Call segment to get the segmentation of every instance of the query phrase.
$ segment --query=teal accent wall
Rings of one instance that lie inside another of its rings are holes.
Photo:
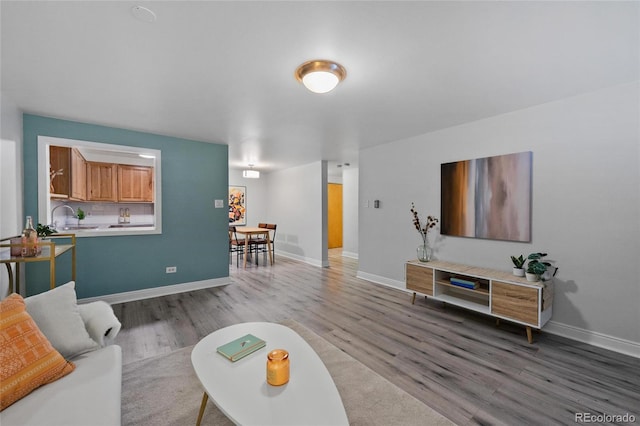
[[[228,213],[226,208],[214,208],[214,199],[228,200],[228,146],[121,129],[25,114],[23,118],[24,142],[24,214],[33,216],[39,223],[47,223],[47,218],[38,218],[37,149],[37,136],[48,136],[161,150],[162,218],[162,234],[154,235],[93,237],[77,238],[77,269],[76,286],[78,298],[86,298],[211,279],[228,277]],[[27,263],[26,274],[27,295],[33,295],[49,289],[49,274],[48,263]],[[57,286],[71,280],[71,255],[65,254],[58,258],[56,278]],[[177,274],[165,274],[165,266],[177,266]]]

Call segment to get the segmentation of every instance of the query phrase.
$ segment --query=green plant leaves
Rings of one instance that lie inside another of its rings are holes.
[[[513,263],[516,268],[522,268],[525,262],[523,255],[518,256],[520,257],[511,256],[511,259]]]

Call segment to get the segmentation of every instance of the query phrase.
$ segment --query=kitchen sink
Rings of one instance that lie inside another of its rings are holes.
[[[151,224],[119,224],[115,225],[110,225],[109,228],[120,228],[139,227],[152,227],[155,225]]]
[[[99,229],[99,226],[83,225],[79,226],[66,226],[61,229],[63,230],[94,230]]]

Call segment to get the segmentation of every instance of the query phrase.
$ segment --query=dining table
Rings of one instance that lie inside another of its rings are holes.
[[[264,236],[267,243],[268,252],[270,264],[273,265],[273,260],[270,236],[270,230],[267,228],[253,227],[240,226],[236,227],[236,234],[243,234],[245,237],[244,251],[243,262],[243,268],[246,268],[246,264],[249,250],[250,240],[252,236]]]

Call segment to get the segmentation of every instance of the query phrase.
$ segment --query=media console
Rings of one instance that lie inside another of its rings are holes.
[[[441,261],[420,262],[416,260],[406,262],[406,288],[413,291],[412,303],[415,303],[416,294],[418,293],[437,300],[495,317],[498,323],[501,319],[524,325],[529,343],[533,343],[532,328],[541,329],[552,316],[553,281],[530,282],[523,278],[515,276],[508,272]]]

